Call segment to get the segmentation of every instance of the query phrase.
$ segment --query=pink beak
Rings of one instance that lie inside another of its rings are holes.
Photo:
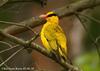
[[[43,14],[44,15],[40,15],[39,17],[45,19],[47,18],[47,15]]]

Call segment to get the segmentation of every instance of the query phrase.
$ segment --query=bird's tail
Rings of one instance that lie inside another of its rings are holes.
[[[60,56],[60,60],[62,63],[66,63],[67,61],[67,56],[65,54]]]

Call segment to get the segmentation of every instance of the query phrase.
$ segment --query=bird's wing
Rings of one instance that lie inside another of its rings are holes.
[[[59,56],[60,56],[62,60],[66,60],[67,59],[66,54],[67,56],[67,52],[66,41],[66,37],[63,31],[59,25],[57,24],[55,25],[48,25],[51,26],[47,28],[45,32],[45,36],[49,44],[52,51],[55,50],[58,55]]]
[[[63,31],[59,25],[57,24],[48,24],[51,22],[47,22],[44,26],[45,29],[43,31],[43,36],[45,40],[44,45],[47,49],[51,51],[55,51],[53,52],[56,53],[60,56],[61,56],[62,59],[62,56],[65,61],[66,59],[67,50],[66,43],[66,37]],[[47,46],[45,46],[45,45],[46,45]]]
[[[67,53],[67,49],[66,42],[67,44],[66,37],[63,31],[59,25],[57,25],[56,28],[55,33],[56,31],[55,35],[56,35],[57,44],[59,47],[59,51],[61,55],[66,55]]]
[[[48,28],[47,27],[45,31],[44,35],[45,33],[45,38],[46,38],[49,44],[52,49],[57,50],[58,48],[57,49],[58,45],[62,48],[60,48],[65,54],[67,50],[66,49],[66,37],[63,31],[59,25],[57,24],[54,25],[50,24],[49,23]]]
[[[50,24],[46,25],[47,27],[44,32],[44,35],[48,43],[52,50],[57,50],[56,37],[55,39],[56,35],[55,37],[54,25]],[[48,21],[48,23],[49,23],[49,22]]]
[[[52,24],[49,23],[51,22],[47,22],[46,25],[45,23],[41,32],[41,39],[43,43],[43,44],[49,51],[56,50],[57,50],[57,46],[54,33]]]

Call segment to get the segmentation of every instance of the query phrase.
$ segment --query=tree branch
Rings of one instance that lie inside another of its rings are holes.
[[[74,12],[77,12],[75,11],[80,12],[87,9],[95,7],[100,5],[100,0],[95,0],[95,2],[93,3],[89,0],[82,0],[75,3],[72,3],[72,4],[64,6],[55,10],[54,11],[58,14],[60,18],[62,18],[66,16],[70,16],[74,14]],[[46,21],[45,20],[38,17],[36,18],[37,17],[33,17],[24,21],[18,23],[21,24],[26,25],[32,28],[33,28],[40,25],[45,23]],[[21,33],[28,30],[27,28],[24,28],[13,25],[14,26],[11,26],[5,29],[4,31],[10,34],[16,35],[15,34]]]
[[[0,54],[4,52],[8,51],[19,46],[20,45],[14,45],[16,46],[12,46],[6,49],[0,51]],[[6,42],[5,42],[5,43],[9,44]]]
[[[13,56],[14,56],[19,52],[24,49],[24,48],[25,47],[21,48],[15,52],[8,58],[0,64],[0,67],[10,60]]]
[[[46,21],[40,18],[38,18],[32,17],[32,18],[19,23],[18,24],[26,25],[30,27],[31,28],[33,28],[40,25],[45,23]],[[16,26],[14,25],[13,25],[9,27],[4,29],[4,31],[8,33],[13,35],[21,33],[26,31],[29,30],[28,28]]]
[[[17,27],[25,28],[31,31],[32,32],[34,33],[32,34],[38,34],[32,30],[32,28],[24,24],[25,25],[13,22],[0,21],[1,24],[5,24],[14,25]]]
[[[72,65],[68,63],[63,63],[59,61],[57,61],[57,60],[53,58],[53,56],[48,53],[44,48],[34,43],[30,43],[30,40],[26,41],[23,40],[18,38],[6,33],[7,32],[5,32],[1,30],[0,31],[0,35],[1,35],[9,39],[11,39],[11,41],[21,45],[22,46],[27,49],[27,48],[31,48],[37,51],[50,58],[59,64],[66,69],[68,68],[75,71],[78,71],[78,68],[73,66],[74,65]],[[4,64],[3,62],[1,65],[0,63],[0,66]],[[34,37],[34,39],[35,39],[35,38]],[[33,39],[32,38],[32,40],[33,40]],[[6,62],[7,62],[7,61],[6,60]]]
[[[0,0],[0,7],[1,7],[9,1],[7,0]]]

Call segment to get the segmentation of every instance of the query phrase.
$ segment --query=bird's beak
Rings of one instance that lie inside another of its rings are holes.
[[[43,14],[44,15],[40,15],[39,17],[45,19],[47,18],[47,15]]]

